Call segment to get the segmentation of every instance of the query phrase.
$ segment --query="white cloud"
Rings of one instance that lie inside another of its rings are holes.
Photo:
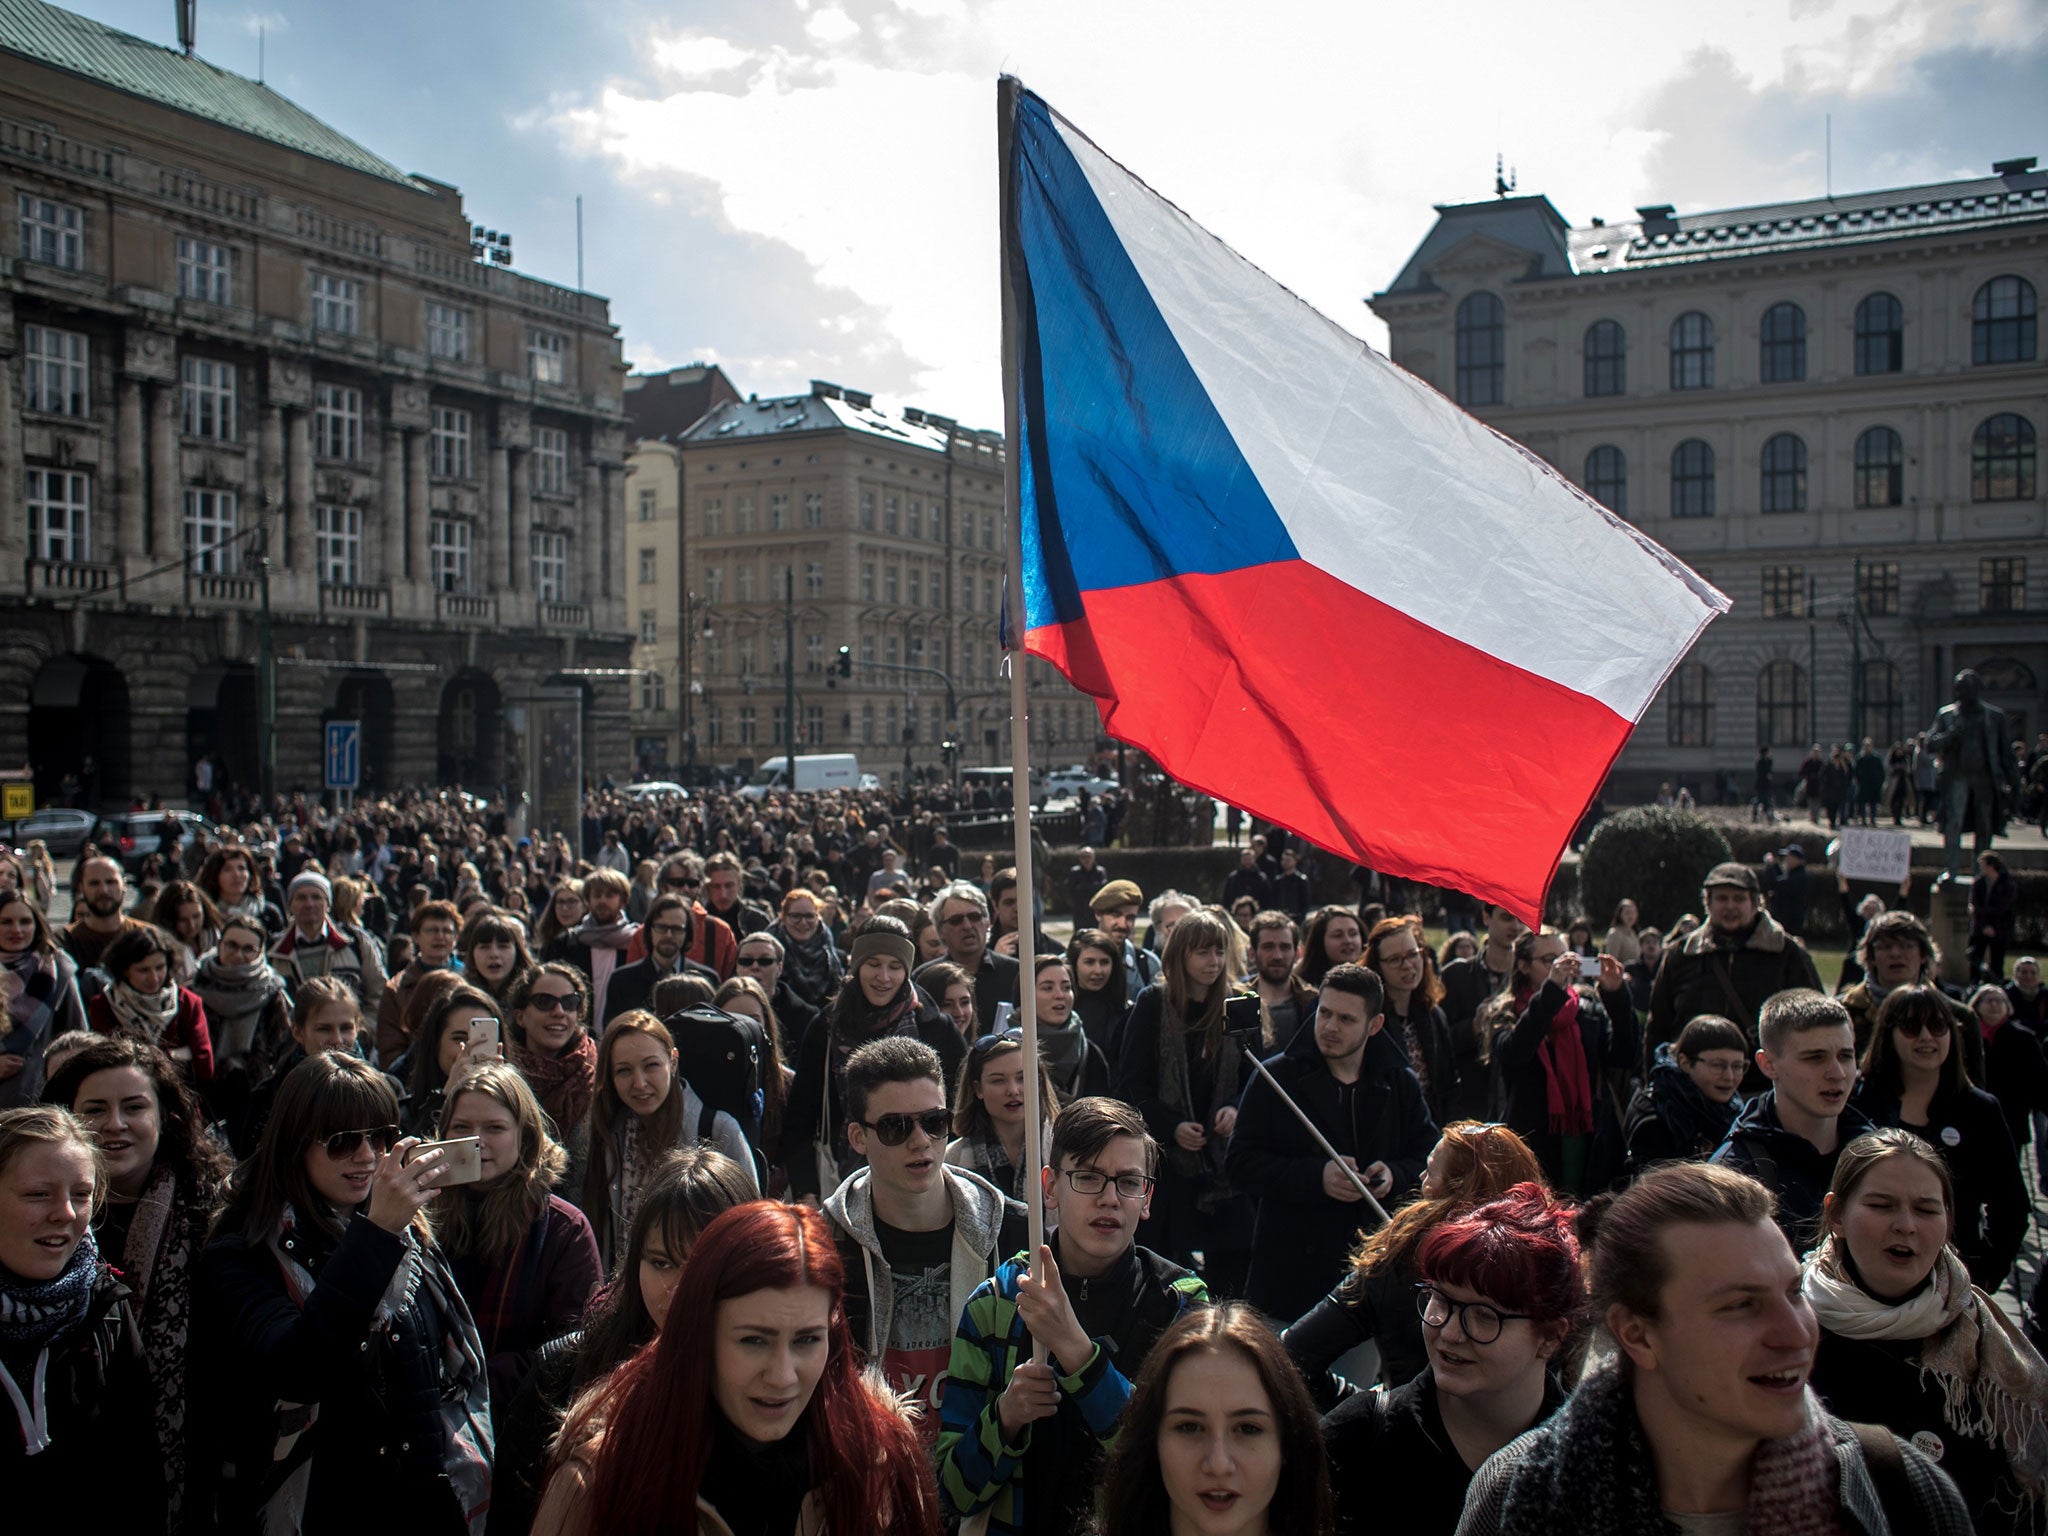
[[[284,14],[274,11],[247,11],[241,16],[240,23],[244,31],[251,37],[266,33],[287,31],[289,24],[288,18]]]
[[[1543,192],[1575,223],[1656,200],[1709,207],[1729,183],[1743,200],[1820,191],[1819,159],[1729,163],[1693,186],[1655,184],[1677,165],[1695,172],[1713,147],[1695,143],[1687,160],[1667,153],[1688,124],[1654,119],[1670,85],[1695,79],[1703,49],[1714,51],[1733,90],[1781,91],[1821,112],[1832,99],[1893,90],[1921,56],[1962,39],[2005,47],[2038,46],[2048,15],[2034,0],[1770,0],[1741,8],[1617,7],[1588,0],[1538,10],[1500,0],[1467,0],[1449,10],[1271,0],[1251,12],[1226,0],[800,0],[789,9],[750,16],[748,33],[657,32],[653,56],[682,81],[722,75],[720,92],[620,84],[543,117],[580,149],[602,155],[639,196],[679,198],[735,234],[789,246],[824,284],[863,301],[835,322],[844,347],[831,375],[990,425],[1000,420],[993,82],[1014,71],[1148,182],[1335,320],[1378,343],[1384,333],[1359,301],[1390,281],[1430,225],[1432,204],[1490,196],[1496,150],[1518,168],[1522,193]],[[862,377],[896,347],[916,363],[903,379]],[[1912,158],[1914,145],[1870,146],[1868,169]],[[745,388],[780,389],[798,377],[746,379]]]

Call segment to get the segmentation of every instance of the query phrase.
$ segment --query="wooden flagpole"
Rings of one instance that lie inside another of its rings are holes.
[[[1025,1159],[1032,1196],[1027,1202],[1030,1259],[1034,1280],[1045,1280],[1038,1253],[1044,1241],[1043,1190],[1045,1164],[1033,958],[1035,953],[1034,872],[1031,839],[1027,677],[1022,591],[1023,555],[1020,508],[1021,419],[1018,355],[1019,315],[1011,239],[1015,210],[1012,145],[1021,82],[1005,75],[998,81],[999,239],[1002,316],[1002,354],[1005,443],[1004,488],[1010,572],[1005,595],[1006,637],[1011,678],[1013,852],[1018,911],[1019,1017],[1025,1062]],[[1033,1362],[1043,1364],[1049,1355],[1045,1342],[1033,1339]]]

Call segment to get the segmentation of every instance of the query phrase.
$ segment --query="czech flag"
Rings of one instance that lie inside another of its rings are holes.
[[[1023,644],[1096,699],[1108,733],[1147,750],[1176,778],[1375,869],[1499,901],[1533,922],[1570,834],[1662,682],[1729,599],[1533,456],[1379,355],[1256,269],[1114,161],[1038,98],[1006,80],[1004,255],[1014,461],[1018,466]]]

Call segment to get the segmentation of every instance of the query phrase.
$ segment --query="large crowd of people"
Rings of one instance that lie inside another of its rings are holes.
[[[2048,1000],[2037,959],[1973,945],[1976,984],[1949,991],[1927,928],[1905,911],[1868,913],[1837,996],[1750,866],[1712,869],[1693,915],[1659,933],[1625,900],[1607,921],[1528,929],[1506,910],[1451,896],[1437,943],[1377,878],[1357,905],[1312,906],[1307,854],[1276,829],[1253,839],[1215,896],[1144,890],[1092,846],[1032,881],[951,841],[943,799],[845,795],[642,797],[604,790],[572,834],[519,837],[498,807],[452,792],[281,813],[136,856],[88,847],[74,866],[66,922],[48,858],[0,851],[0,1210],[1,1478],[12,1510],[81,1509],[131,1532],[810,1535],[866,1531],[1034,1536],[1428,1533],[2011,1533],[2048,1531],[2048,1383],[2040,1287],[2018,1296],[2030,1201],[2022,1149],[2048,1150]],[[1024,903],[1072,923],[1072,938],[1019,949]],[[1014,1016],[1029,988],[1040,1053],[1030,1061]]]

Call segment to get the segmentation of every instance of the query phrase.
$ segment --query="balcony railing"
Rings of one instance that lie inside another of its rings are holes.
[[[437,593],[437,616],[442,622],[474,624],[495,622],[496,604],[492,597],[449,592]]]
[[[250,606],[257,602],[257,578],[252,575],[205,573],[195,573],[190,577],[189,588],[191,599],[196,602],[237,606]]]
[[[118,573],[114,565],[31,559],[28,563],[30,593],[96,593],[106,591],[118,581]]]
[[[546,627],[583,629],[588,627],[589,619],[588,609],[584,604],[544,600],[539,604],[541,624]]]
[[[388,589],[381,587],[322,582],[318,591],[322,612],[335,611],[354,614],[376,615],[387,612],[389,605]]]

